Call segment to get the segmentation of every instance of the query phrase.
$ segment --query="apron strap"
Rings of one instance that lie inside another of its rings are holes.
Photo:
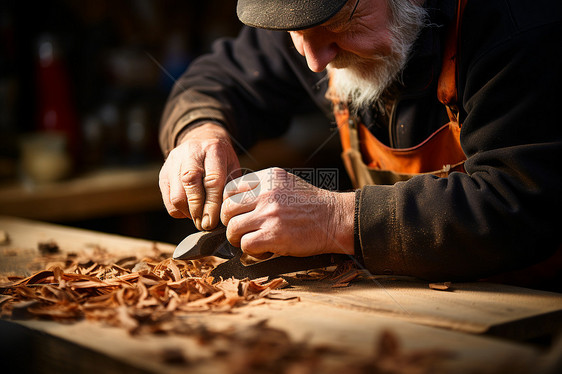
[[[456,19],[454,26],[449,28],[447,35],[442,64],[442,67],[438,83],[438,90],[437,94],[439,101],[446,106],[450,121],[460,125],[458,115],[459,114],[457,89],[458,85],[458,66],[460,38],[462,15],[466,6],[467,0],[458,0]]]

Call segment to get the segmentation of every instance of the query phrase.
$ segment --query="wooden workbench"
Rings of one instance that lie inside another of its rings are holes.
[[[562,325],[562,295],[514,287],[485,283],[454,283],[451,291],[431,290],[426,283],[406,278],[375,277],[354,283],[345,288],[334,288],[327,282],[291,280],[291,287],[279,292],[288,297],[297,295],[301,301],[274,300],[242,306],[229,313],[199,313],[190,318],[190,322],[215,331],[229,331],[246,328],[266,319],[269,327],[283,330],[295,341],[306,341],[309,346],[324,346],[335,351],[334,361],[363,360],[373,355],[374,347],[383,331],[392,331],[406,352],[424,349],[445,349],[450,355],[437,365],[446,372],[499,372],[507,364],[538,370],[560,355],[560,347],[539,347],[528,343],[529,339],[556,334]],[[230,372],[228,364],[215,357],[209,349],[190,336],[129,335],[126,331],[91,322],[64,324],[48,321],[14,321],[0,320],[0,361],[4,365],[11,363],[13,369],[33,372],[157,372]],[[155,245],[162,251],[172,253],[174,246],[170,245],[0,216],[0,230],[9,235],[9,242],[0,245],[0,274],[26,274],[25,265],[38,254],[37,243],[54,239],[63,251],[78,251],[97,246],[125,255],[150,253]],[[162,359],[167,352],[180,349],[189,363],[174,364]]]

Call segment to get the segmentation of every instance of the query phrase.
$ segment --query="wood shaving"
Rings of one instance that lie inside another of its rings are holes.
[[[58,246],[56,242],[52,241],[47,241],[49,242],[42,242],[38,243],[38,249],[40,253],[45,254],[52,254],[60,252],[59,246]]]
[[[363,270],[357,269],[353,261],[346,261],[338,266],[331,277],[332,287],[337,288],[348,287],[352,281],[358,278],[363,274]]]
[[[53,258],[50,252],[42,261],[47,264],[45,268],[28,277],[8,277],[0,287],[0,317],[5,318],[36,318],[67,322],[82,319],[97,321],[124,328],[131,332],[137,332],[146,324],[154,325],[167,321],[170,317],[199,312],[227,311],[260,298],[266,298],[270,291],[286,286],[287,282],[281,278],[270,280],[266,277],[254,280],[225,279],[215,283],[209,273],[215,267],[214,259],[183,261],[160,256],[148,257],[139,260],[133,257],[128,257],[110,261],[110,255],[98,248],[91,251],[90,256],[83,254],[69,254],[64,258]]]
[[[429,286],[430,289],[438,290],[443,291],[448,291],[452,290],[451,286],[451,282],[445,282],[441,283],[430,283]]]
[[[308,271],[305,273],[296,273],[293,277],[299,280],[312,281],[326,280],[331,282],[333,288],[340,288],[349,287],[354,280],[365,277],[365,272],[357,268],[354,261],[346,261],[339,264],[335,267],[324,269],[316,269]]]

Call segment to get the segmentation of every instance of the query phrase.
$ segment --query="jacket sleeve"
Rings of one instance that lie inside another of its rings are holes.
[[[462,102],[462,120],[461,143],[468,158],[465,165],[467,174],[453,173],[447,179],[421,175],[393,186],[368,186],[362,189],[358,201],[358,240],[366,268],[375,273],[400,274],[429,279],[455,280],[474,279],[525,267],[544,259],[554,252],[561,242],[559,234],[562,208],[562,131],[558,111],[562,96],[562,48],[560,6],[552,7],[550,20],[533,16],[537,9],[501,9],[508,2],[497,2],[489,12],[483,13],[478,8],[486,7],[479,1],[471,1],[466,7],[462,32],[459,86]]]
[[[178,135],[191,124],[208,120],[220,123],[228,129],[239,147],[248,147],[258,139],[278,136],[286,130],[292,115],[315,107],[310,94],[319,90],[313,86],[323,79],[321,74],[304,74],[303,60],[291,45],[287,32],[277,32],[243,27],[237,39],[222,39],[215,42],[211,53],[195,60],[174,86],[166,104],[161,121],[160,130],[160,144],[165,156],[175,147]]]

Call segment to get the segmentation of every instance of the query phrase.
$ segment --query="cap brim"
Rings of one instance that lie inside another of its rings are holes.
[[[238,0],[237,7],[237,14],[240,21],[249,26],[259,28],[274,30],[282,30],[287,31],[304,29],[320,25],[332,17],[346,4],[347,0],[334,0],[330,1],[322,0]]]

